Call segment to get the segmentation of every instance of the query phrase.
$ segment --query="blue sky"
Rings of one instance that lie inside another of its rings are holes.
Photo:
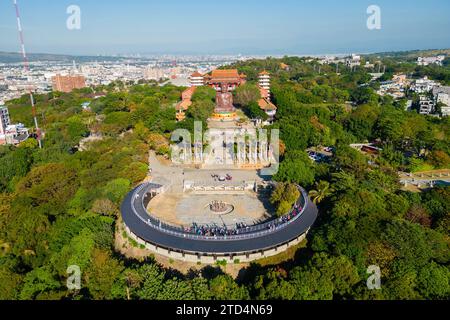
[[[236,54],[313,54],[385,51],[436,48],[450,48],[450,1],[446,0],[368,0],[229,0],[225,1],[201,0],[18,0],[21,12],[27,50],[31,52],[78,54],[153,53]],[[19,47],[14,9],[11,0],[2,0],[0,4],[0,51],[18,51]],[[381,7],[382,30],[367,30],[366,23],[368,17],[366,10],[371,3]],[[66,29],[67,7],[74,4],[81,8],[81,30],[71,30]]]

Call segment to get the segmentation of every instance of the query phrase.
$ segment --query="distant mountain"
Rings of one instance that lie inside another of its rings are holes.
[[[417,50],[405,51],[387,52],[375,53],[366,55],[366,56],[373,57],[392,58],[413,59],[417,59],[417,57],[427,57],[432,56],[443,55],[450,56],[450,49],[430,49],[428,50]]]
[[[75,60],[77,62],[102,61],[109,61],[126,59],[122,57],[100,56],[82,56],[53,54],[37,53],[32,54],[28,54],[28,59],[30,62],[35,61],[42,61],[65,62],[71,62]],[[0,63],[17,63],[23,61],[22,55],[18,53],[8,52],[0,52]]]
[[[69,62],[76,61],[77,63],[97,61],[108,61],[127,60],[131,59],[135,60],[139,60],[139,58],[133,57],[134,58],[119,56],[115,57],[111,56],[89,56],[71,55],[57,54],[37,53],[28,54],[28,59],[30,62],[35,61]],[[389,58],[398,59],[415,60],[419,56],[434,56],[442,54],[448,57],[450,56],[450,49],[432,49],[428,50],[417,50],[403,51],[385,52],[364,54],[364,56],[371,58]],[[0,63],[17,63],[23,61],[21,53],[7,52],[0,52]]]

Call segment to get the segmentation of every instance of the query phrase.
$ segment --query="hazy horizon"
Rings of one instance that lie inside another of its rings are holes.
[[[81,53],[77,54],[56,52],[27,52],[27,56],[34,55],[55,55],[81,57],[85,56],[97,57],[95,56],[104,57],[126,57],[139,56],[144,58],[147,56],[162,56],[166,55],[171,56],[224,56],[222,57],[231,56],[236,56],[240,54],[243,56],[280,57],[286,56],[293,57],[297,56],[300,57],[331,56],[345,56],[352,53],[365,55],[386,53],[391,52],[427,51],[440,50],[450,50],[450,47],[446,48],[415,48],[404,50],[372,51],[374,52],[349,51],[347,52],[325,52],[308,54],[308,53],[265,53],[266,54],[250,53],[245,54],[239,53],[218,53],[214,54],[189,52],[125,52],[98,54],[87,54]],[[0,49],[0,53],[16,54],[21,55],[21,52],[17,51],[5,51]]]

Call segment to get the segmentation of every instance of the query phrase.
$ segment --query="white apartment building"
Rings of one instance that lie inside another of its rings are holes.
[[[349,67],[360,66],[361,62],[361,57],[360,55],[352,54],[351,57],[347,58],[345,61],[346,65]]]
[[[448,93],[440,92],[436,94],[436,102],[446,104],[444,105],[450,106],[450,94]]]
[[[434,101],[426,96],[420,96],[419,107],[419,113],[423,115],[428,115],[434,112],[434,105],[435,107]]]
[[[334,62],[336,58],[333,56],[324,56],[326,57],[321,57],[318,62],[323,65],[324,64],[330,64]]]
[[[19,124],[10,125],[6,128],[5,141],[6,144],[10,144],[15,145],[20,143],[28,139],[29,137],[29,130],[23,124],[19,123]],[[1,142],[1,137],[0,140]]]
[[[441,110],[442,116],[450,116],[450,86],[439,86],[434,88],[433,89],[433,94],[436,103],[442,103]]]
[[[443,117],[450,116],[450,106],[448,105],[444,106],[441,106],[441,112]]]
[[[422,79],[417,79],[413,85],[411,86],[411,90],[416,93],[420,94],[424,93],[429,92],[435,87],[439,85],[439,84],[432,80],[429,80],[426,76]]]
[[[450,86],[437,86],[433,88],[433,94],[436,99],[436,102],[440,102],[446,105],[449,105],[450,107]]]
[[[0,106],[0,134],[3,135],[6,133],[6,128],[10,125],[10,121],[9,112],[6,106]]]
[[[0,145],[8,144],[12,144],[14,145],[19,143],[29,138],[29,130],[22,124],[16,124],[10,125],[10,119],[8,109],[4,106],[0,106]]]
[[[445,56],[443,55],[438,55],[440,56],[430,57],[418,57],[417,64],[420,66],[427,66],[431,64],[435,64],[441,66],[442,66],[442,62],[445,60]]]

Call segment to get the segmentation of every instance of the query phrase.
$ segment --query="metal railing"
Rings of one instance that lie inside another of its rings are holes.
[[[136,189],[132,195],[131,205],[134,213],[140,220],[152,228],[173,236],[186,239],[210,241],[228,241],[250,239],[259,237],[277,232],[293,223],[302,216],[309,202],[308,196],[305,190],[298,186],[302,196],[297,200],[295,204],[288,214],[292,214],[295,209],[296,211],[296,206],[300,206],[302,210],[286,222],[281,217],[264,223],[241,229],[236,229],[237,234],[229,235],[223,235],[209,236],[196,234],[186,231],[181,227],[177,227],[167,224],[151,215],[146,209],[144,202],[145,196],[153,190],[154,191],[161,189],[161,187],[151,183],[147,183],[142,185]],[[136,201],[138,201],[142,212],[146,214],[144,218],[136,209]],[[146,189],[142,195],[141,192]]]

